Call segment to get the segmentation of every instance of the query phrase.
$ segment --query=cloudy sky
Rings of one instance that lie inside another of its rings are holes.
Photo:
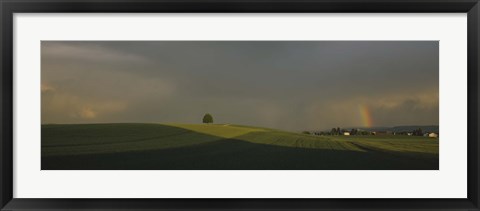
[[[439,61],[438,42],[428,41],[280,41],[102,41],[95,42],[75,41],[43,41],[41,45],[42,79],[42,123],[156,122],[165,123],[200,123],[204,113],[211,113],[216,123],[226,123],[261,126],[295,131],[328,129],[334,127],[358,127],[412,125],[437,125],[439,120]]]

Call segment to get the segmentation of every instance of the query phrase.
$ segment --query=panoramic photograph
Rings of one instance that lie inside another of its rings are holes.
[[[41,170],[439,170],[439,41],[41,41]]]

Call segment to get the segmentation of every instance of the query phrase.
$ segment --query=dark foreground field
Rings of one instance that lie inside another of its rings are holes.
[[[313,136],[269,129],[234,125],[138,124],[81,124],[79,125],[42,125],[42,153],[41,166],[42,170],[190,170],[198,169],[203,170],[419,170],[439,170],[439,146],[438,139],[420,137],[402,136]]]

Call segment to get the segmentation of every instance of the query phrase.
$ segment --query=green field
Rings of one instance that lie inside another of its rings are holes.
[[[211,170],[411,170],[432,170],[439,169],[439,141],[435,138],[404,136],[317,136],[256,127],[233,125],[207,124],[154,124],[121,123],[117,124],[62,124],[42,125],[42,170],[192,170],[196,169]]]

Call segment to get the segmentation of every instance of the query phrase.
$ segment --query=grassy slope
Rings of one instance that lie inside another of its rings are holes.
[[[42,169],[438,169],[438,140],[420,137],[394,136],[390,137],[372,136],[357,137],[333,136],[313,136],[263,128],[231,125],[176,124],[90,124],[86,125],[42,125]]]

